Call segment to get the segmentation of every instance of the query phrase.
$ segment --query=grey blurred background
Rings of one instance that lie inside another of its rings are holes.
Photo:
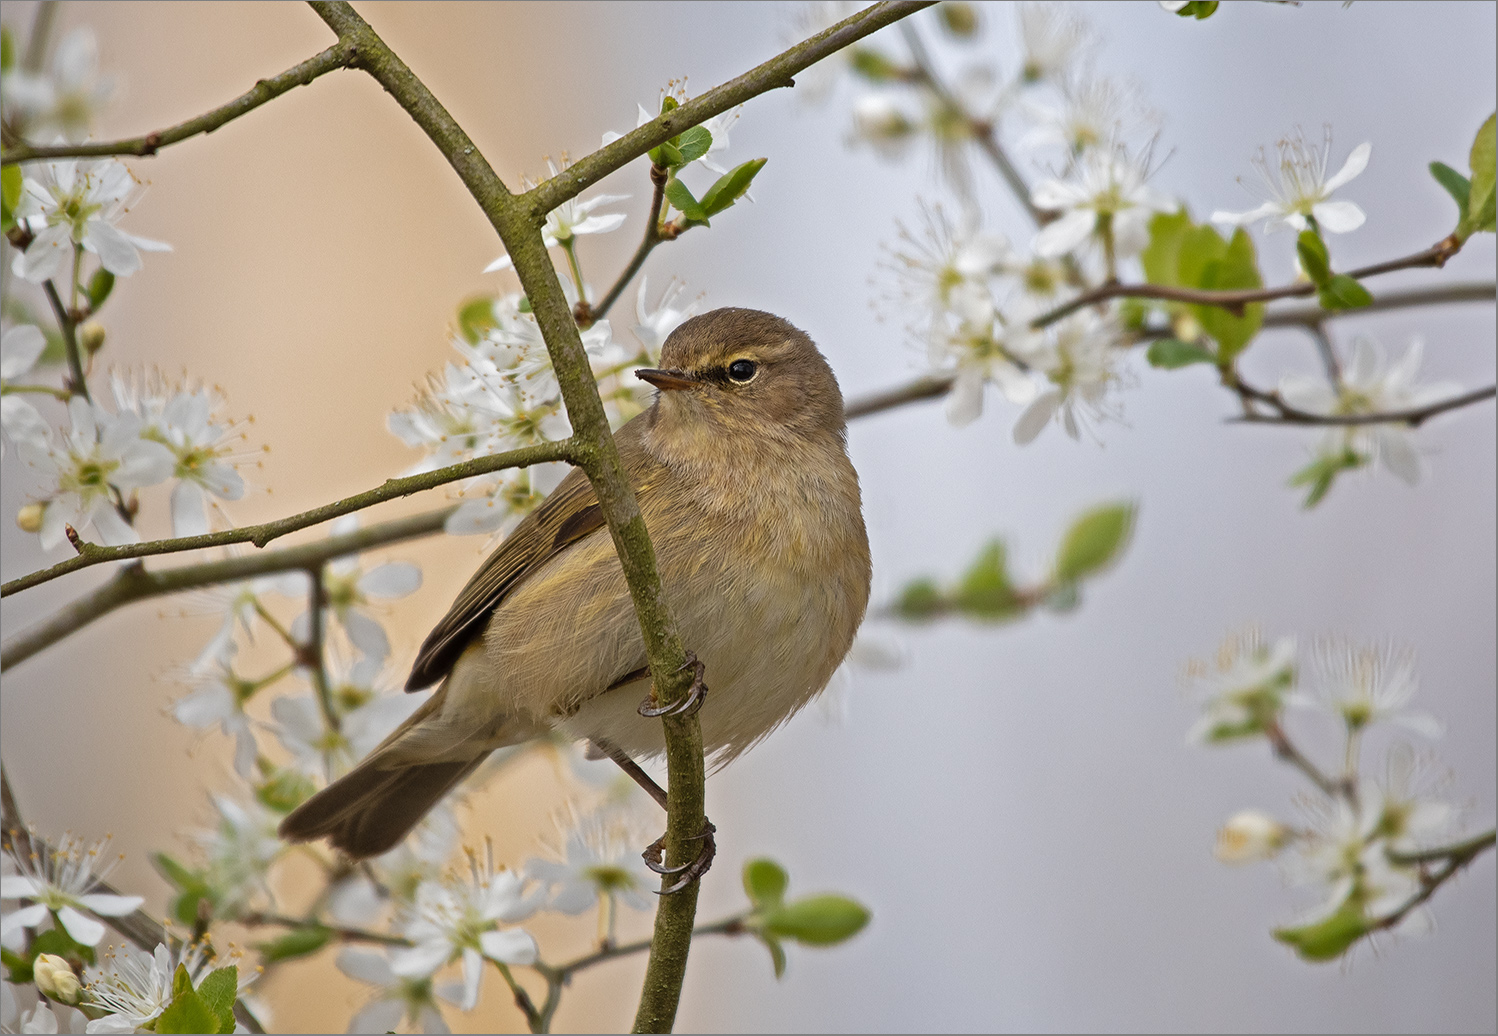
[[[827,952],[797,949],[778,983],[762,948],[745,940],[703,939],[694,948],[679,1025],[683,1031],[931,1030],[1492,1031],[1497,1024],[1493,853],[1435,897],[1433,937],[1388,940],[1344,965],[1304,965],[1267,935],[1306,906],[1271,869],[1227,869],[1210,858],[1214,828],[1239,807],[1260,806],[1292,819],[1297,780],[1259,745],[1210,752],[1187,746],[1180,667],[1249,621],[1274,634],[1391,638],[1418,653],[1421,703],[1449,726],[1435,749],[1473,826],[1492,823],[1495,779],[1495,423],[1491,404],[1433,421],[1420,435],[1430,474],[1416,491],[1383,474],[1346,476],[1311,514],[1284,480],[1306,460],[1313,432],[1225,425],[1233,403],[1201,368],[1166,375],[1141,367],[1121,424],[1103,426],[1101,447],[1050,432],[1022,451],[1009,438],[1015,410],[993,397],[982,420],[956,431],[933,403],[855,422],[849,440],[863,483],[880,600],[917,574],[956,575],[990,536],[1004,535],[1019,569],[1039,575],[1068,517],[1096,501],[1130,497],[1142,506],[1136,540],[1119,568],[1090,586],[1079,611],[991,629],[956,623],[899,631],[909,663],[894,673],[858,673],[840,724],[809,711],[708,784],[721,854],[703,889],[702,918],[739,908],[739,862],[764,853],[788,866],[794,891],[845,890],[872,906],[875,920],[854,943]],[[434,148],[366,75],[343,71],[133,168],[152,185],[125,228],[175,246],[118,287],[107,313],[111,362],[187,369],[220,386],[273,451],[234,516],[244,524],[281,516],[378,483],[414,459],[383,425],[420,377],[448,359],[447,328],[462,296],[512,283],[478,273],[499,252],[494,236]],[[1448,231],[1453,207],[1424,170],[1437,157],[1462,170],[1474,129],[1495,106],[1494,4],[1231,4],[1202,24],[1133,3],[1077,5],[1100,31],[1099,68],[1139,80],[1165,119],[1158,186],[1188,199],[1197,213],[1248,206],[1235,182],[1254,151],[1296,126],[1336,128],[1335,158],[1372,139],[1372,165],[1345,193],[1369,213],[1366,226],[1333,242],[1346,268],[1418,250]],[[792,9],[762,4],[381,4],[360,9],[450,109],[509,183],[544,170],[542,155],[585,154],[682,74],[697,93],[772,55],[789,40]],[[879,321],[869,306],[880,248],[936,189],[924,158],[889,166],[845,146],[848,92],[817,108],[784,91],[751,102],[732,131],[732,160],[769,156],[754,202],[654,254],[647,269],[655,291],[674,273],[711,305],[770,308],[811,332],[851,395],[904,380],[924,363],[895,321]],[[168,601],[116,613],[4,677],[3,755],[29,817],[46,831],[112,832],[128,857],[117,878],[160,908],[166,896],[146,857],[209,819],[203,788],[229,786],[226,741],[194,736],[160,713],[179,691],[167,671],[199,650],[212,620],[163,617]],[[64,4],[62,30],[88,20],[123,87],[98,136],[143,132],[205,110],[328,45],[326,27],[298,4]],[[1341,319],[1335,338],[1366,330],[1396,352],[1423,334],[1428,380],[1494,381],[1492,305]],[[399,664],[478,562],[479,539],[432,539],[387,552],[423,564],[426,585],[387,613]],[[549,768],[537,763],[472,810],[467,830],[520,863],[559,797]],[[265,990],[283,1030],[340,1029],[363,996],[323,956],[316,967],[277,975]],[[581,975],[557,1015],[559,1031],[627,1027],[643,963],[636,959]],[[634,247],[649,190],[642,163],[602,187],[632,196],[626,228],[581,248],[591,282],[606,284]],[[98,569],[4,601],[7,634],[100,581]],[[1395,274],[1372,288],[1493,276],[1493,237],[1480,235],[1446,270]],[[1246,365],[1262,383],[1315,362],[1303,338],[1266,333]],[[492,981],[478,1014],[449,1016],[459,1031],[513,1029],[521,1020]],[[9,520],[1,523],[6,579],[49,561]],[[1029,230],[980,166],[989,225],[1023,241]],[[985,6],[989,47],[1012,68],[1014,10]],[[549,956],[586,943],[591,924],[537,928]],[[1258,237],[1271,283],[1290,274],[1290,237]],[[13,515],[28,488],[8,455],[0,504]],[[6,3],[6,21],[29,25],[27,4]],[[371,519],[431,505],[389,505]]]

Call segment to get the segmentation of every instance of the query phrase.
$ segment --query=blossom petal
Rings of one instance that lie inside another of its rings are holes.
[[[14,443],[27,441],[44,450],[50,438],[50,427],[31,403],[17,395],[0,396],[0,426]]]
[[[45,348],[46,340],[41,330],[34,325],[27,324],[6,329],[0,344],[0,378],[13,379],[31,369]]]
[[[1282,211],[1280,206],[1273,202],[1266,202],[1257,208],[1249,211],[1236,213],[1219,210],[1213,212],[1210,218],[1212,222],[1229,225],[1240,226],[1245,226],[1268,217],[1280,215]]]
[[[356,1013],[350,1021],[347,1032],[378,1034],[396,1031],[405,1012],[405,1006],[400,1000],[388,999],[375,999]]]
[[[351,948],[344,948],[338,955],[335,962],[338,969],[348,976],[358,981],[377,986],[392,986],[396,984],[396,976],[389,961],[384,955],[370,951]]]
[[[1033,252],[1042,258],[1058,258],[1066,254],[1086,240],[1092,233],[1096,225],[1097,215],[1092,209],[1073,209],[1065,215],[1049,224],[1036,235],[1032,243]]]
[[[1330,194],[1362,173],[1368,164],[1371,153],[1371,142],[1366,142],[1357,146],[1349,155],[1341,169],[1324,183],[1323,188],[1325,194]]]
[[[1345,233],[1357,229],[1365,222],[1366,216],[1359,206],[1349,201],[1325,201],[1312,206],[1312,214],[1322,228],[1333,233]]]
[[[205,502],[203,490],[195,481],[179,481],[172,491],[170,502],[174,535],[181,537],[207,534],[211,530],[205,509]]]
[[[1386,427],[1377,429],[1375,436],[1379,459],[1383,466],[1403,481],[1412,486],[1417,484],[1421,476],[1422,468],[1420,457],[1413,444],[1411,436],[1401,428]]]
[[[447,1034],[451,1031],[440,1011],[432,1004],[423,1004],[420,1009],[420,1020],[422,1031],[428,1034]]]
[[[390,562],[379,566],[362,576],[358,582],[358,589],[369,596],[390,599],[401,598],[415,591],[421,586],[422,579],[421,568],[409,562]]]
[[[63,267],[65,260],[71,255],[71,236],[69,228],[65,225],[49,226],[39,232],[24,252],[18,252],[13,264],[13,272],[18,276],[32,283],[41,283],[55,276]]]
[[[445,940],[438,938],[424,940],[413,947],[394,951],[390,962],[391,970],[396,975],[410,978],[427,977],[448,962],[452,949]]]
[[[482,272],[487,273],[495,272],[510,269],[513,265],[513,261],[507,253],[502,255],[485,267]]]
[[[1021,415],[1013,428],[1013,437],[1016,444],[1021,446],[1030,444],[1052,419],[1062,399],[1061,391],[1053,389],[1038,396]]]
[[[955,426],[962,427],[971,423],[981,415],[983,408],[983,398],[985,381],[981,371],[972,367],[964,367],[959,372],[948,397],[945,409],[949,422]]]
[[[87,917],[71,906],[65,906],[57,911],[58,920],[74,940],[83,945],[96,946],[103,938],[106,928],[103,923]]]
[[[483,965],[479,952],[471,948],[467,948],[462,953],[463,998],[461,1008],[465,1011],[471,1011],[477,1004]]]
[[[14,930],[35,927],[48,915],[47,906],[36,904],[5,915],[0,924],[0,934],[8,934]]]
[[[81,905],[97,915],[109,917],[125,916],[140,908],[144,902],[143,897],[101,893],[90,893],[79,897],[78,901]]]
[[[101,501],[100,506],[95,509],[92,515],[92,522],[102,542],[106,545],[113,546],[139,542],[139,533],[122,518],[112,505]]]
[[[522,929],[509,929],[501,931],[491,931],[483,933],[480,937],[480,945],[485,956],[494,961],[508,964],[527,965],[535,962],[537,958],[537,945],[531,935]]]
[[[41,886],[35,879],[16,874],[8,874],[0,878],[0,899],[10,899],[37,898],[41,893]]]
[[[97,219],[87,222],[81,243],[85,248],[97,254],[104,268],[117,276],[129,276],[141,268],[142,263],[136,247],[125,234],[109,224]]]
[[[362,654],[380,658],[387,658],[390,652],[388,637],[381,624],[375,620],[353,609],[347,609],[341,613],[339,617],[351,641]]]

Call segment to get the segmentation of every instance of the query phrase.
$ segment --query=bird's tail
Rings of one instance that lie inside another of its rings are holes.
[[[297,807],[281,823],[278,834],[290,841],[307,841],[326,837],[334,847],[357,859],[378,855],[394,848],[431,809],[497,747],[522,741],[541,733],[523,722],[502,720],[476,727],[453,704],[464,698],[468,674],[461,662],[443,685],[357,766]]]

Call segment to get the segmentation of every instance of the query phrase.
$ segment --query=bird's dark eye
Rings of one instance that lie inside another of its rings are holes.
[[[730,364],[728,368],[728,375],[734,382],[747,383],[755,377],[758,368],[755,362],[745,359],[739,359]]]

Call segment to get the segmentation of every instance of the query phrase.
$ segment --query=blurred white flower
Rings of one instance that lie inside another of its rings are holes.
[[[652,359],[658,357],[666,339],[678,327],[697,313],[701,299],[695,299],[681,306],[679,301],[686,288],[685,282],[673,278],[662,293],[653,310],[648,306],[648,278],[642,275],[636,299],[636,322],[631,331]]]
[[[627,216],[621,213],[592,214],[596,208],[628,199],[629,195],[597,195],[587,201],[575,197],[562,202],[558,207],[547,214],[543,228],[543,241],[548,248],[569,243],[576,237],[613,231],[623,224]],[[506,253],[487,266],[483,272],[487,273],[509,269],[514,263]],[[551,159],[546,160],[551,177],[556,177],[562,171]],[[526,180],[522,184],[524,190],[531,190],[536,184]]]
[[[1270,229],[1282,224],[1303,232],[1314,219],[1317,227],[1333,233],[1343,233],[1358,229],[1366,219],[1364,212],[1353,202],[1328,200],[1333,192],[1361,174],[1367,166],[1371,152],[1371,143],[1366,142],[1354,148],[1339,171],[1328,178],[1326,174],[1331,145],[1331,134],[1328,126],[1319,153],[1308,145],[1300,131],[1278,142],[1279,164],[1272,168],[1262,148],[1253,161],[1269,198],[1258,208],[1243,212],[1214,211],[1211,218],[1214,222],[1242,226],[1268,218]]]
[[[1389,364],[1380,345],[1364,337],[1354,340],[1339,383],[1334,385],[1323,378],[1290,375],[1281,379],[1280,394],[1285,403],[1299,410],[1326,415],[1366,415],[1418,408],[1459,393],[1461,386],[1448,382],[1419,385],[1416,381],[1423,356],[1423,342],[1416,338],[1400,361]],[[1327,432],[1318,451],[1323,457],[1352,453],[1360,463],[1370,463],[1375,460],[1406,483],[1414,485],[1422,474],[1423,463],[1414,445],[1412,430],[1404,423],[1382,423],[1334,428]]]
[[[1223,863],[1238,864],[1267,860],[1276,856],[1289,840],[1290,830],[1273,817],[1263,811],[1249,809],[1236,814],[1218,831],[1214,854]]]
[[[81,912],[85,910],[100,917],[120,917],[131,913],[143,904],[143,897],[94,892],[121,858],[109,853],[109,837],[88,846],[77,836],[64,835],[50,851],[23,857],[10,853],[16,872],[0,875],[0,899],[28,901],[32,904],[5,915],[0,930],[7,934],[21,928],[38,928],[51,914],[77,943],[95,947],[105,935],[105,925]]]
[[[1387,841],[1390,849],[1399,852],[1412,852],[1438,844],[1451,833],[1459,813],[1452,804],[1435,797],[1426,778],[1422,761],[1407,745],[1400,744],[1391,749],[1387,762],[1385,779],[1380,788],[1381,814],[1378,821],[1378,831]]]
[[[934,333],[929,347],[934,365],[942,366],[952,362],[955,366],[955,380],[947,399],[946,412],[950,423],[960,426],[970,423],[982,414],[985,385],[992,380],[1010,401],[1023,406],[1032,402],[1038,392],[1023,360],[1033,347],[1036,335],[1024,320],[1014,319],[1007,324],[1003,323],[989,292],[972,284],[964,284],[951,292],[952,313],[956,318],[956,325]]]
[[[280,817],[252,798],[241,802],[222,795],[212,795],[211,800],[218,817],[214,829],[196,832],[194,839],[207,856],[206,878],[217,899],[216,909],[220,916],[232,917],[258,898],[270,896],[267,877],[271,864],[289,847],[279,837],[277,830]]]
[[[14,985],[9,982],[0,982],[0,1033],[84,1033],[89,1019],[75,1008],[60,1004],[50,1004],[40,1000],[34,985]]]
[[[1342,719],[1350,731],[1359,731],[1376,722],[1390,722],[1430,738],[1440,737],[1442,725],[1429,714],[1404,711],[1418,688],[1413,655],[1386,643],[1360,649],[1342,640],[1324,640],[1317,643],[1311,669],[1317,696],[1310,701]]]
[[[113,80],[98,74],[98,46],[93,30],[87,26],[80,26],[65,34],[52,55],[46,75],[28,72],[18,64],[0,80],[0,92],[4,97],[7,121],[23,136],[33,139],[48,133],[62,133],[69,141],[80,141],[87,137],[94,119],[113,93]]]
[[[43,179],[25,178],[16,216],[35,236],[24,252],[18,253],[12,267],[16,275],[37,284],[70,270],[76,246],[96,254],[103,268],[118,276],[129,276],[141,267],[139,251],[169,251],[171,246],[122,232],[115,226],[139,192],[139,184],[125,166],[112,158],[96,162],[63,161],[40,163]]]
[[[896,220],[899,242],[883,265],[897,277],[901,299],[921,314],[926,337],[941,332],[949,327],[948,315],[962,316],[957,305],[972,306],[970,289],[985,291],[993,278],[1011,267],[1015,258],[1008,242],[1001,235],[982,233],[974,210],[966,210],[959,221],[954,222],[940,205],[920,204],[921,227],[915,232]]]
[[[243,702],[255,689],[254,685],[238,677],[233,671],[231,663],[236,650],[232,638],[226,643],[220,635],[209,646],[223,649],[217,656],[210,658],[201,657],[188,673],[188,680],[195,687],[192,692],[174,702],[170,710],[177,721],[196,729],[205,730],[217,725],[225,736],[235,740],[234,768],[239,775],[247,778],[253,773],[259,750],[248,718],[243,709]]]
[[[1378,826],[1383,810],[1377,789],[1366,786],[1359,791],[1359,807],[1355,809],[1341,798],[1329,804],[1321,800],[1311,800],[1313,827],[1304,837],[1296,838],[1297,858],[1291,858],[1287,873],[1301,884],[1322,886],[1326,891],[1324,912],[1335,911],[1355,895],[1365,917],[1374,920],[1389,916],[1406,903],[1420,888],[1417,868],[1397,866],[1390,862]]]
[[[653,905],[649,889],[656,883],[636,848],[642,841],[641,833],[621,809],[605,807],[580,815],[570,807],[562,824],[563,845],[553,859],[532,858],[525,864],[525,874],[541,883],[547,894],[547,908],[575,915],[597,904],[603,904],[602,937],[613,938],[615,903],[620,900],[635,910],[649,910]]]
[[[1073,157],[1091,148],[1100,147],[1125,136],[1127,119],[1143,114],[1136,90],[1103,76],[1072,76],[1061,84],[1059,100],[1052,102],[1028,101],[1025,106],[1034,126],[1021,136],[1018,143],[1021,148],[1033,150],[1054,147]]]
[[[447,984],[436,986],[428,977],[408,978],[396,974],[386,956],[372,951],[344,947],[336,959],[337,968],[352,979],[377,987],[379,991],[350,1021],[348,1033],[391,1033],[404,1020],[408,1025],[425,1033],[447,1033],[451,1031],[442,1016],[437,998],[458,1006],[463,987]]]
[[[243,634],[247,641],[252,641],[262,610],[267,610],[263,599],[273,594],[291,598],[305,599],[307,592],[307,577],[302,571],[275,574],[241,582],[219,584],[184,594],[185,604],[182,615],[211,615],[221,619],[220,627],[188,669],[189,676],[196,677],[215,672],[232,661],[237,651],[237,636]]]
[[[500,927],[523,919],[535,911],[532,902],[523,895],[523,878],[512,872],[494,869],[491,847],[483,863],[470,851],[470,875],[452,877],[443,882],[425,881],[417,890],[411,913],[401,926],[402,933],[414,943],[413,947],[393,951],[391,962],[393,973],[405,978],[426,978],[447,964],[461,960],[463,979],[462,1010],[470,1010],[476,1006],[485,958],[501,964],[531,964],[538,958],[535,940],[524,929]]]
[[[388,637],[381,623],[367,613],[372,601],[400,599],[420,588],[422,579],[420,567],[408,562],[385,562],[365,572],[361,558],[350,556],[333,561],[325,568],[324,589],[328,609],[341,625],[351,643],[360,653],[377,662],[386,659],[391,652]],[[350,514],[340,518],[330,526],[330,535],[337,536],[355,532],[359,526],[358,514]],[[309,638],[311,629],[310,613],[304,611],[291,625],[292,636],[304,643]]]
[[[911,114],[888,92],[875,92],[862,94],[854,103],[853,114],[854,142],[861,141],[868,144],[879,156],[887,160],[897,160],[904,157],[920,129],[918,117]]]
[[[1187,737],[1194,742],[1216,742],[1261,734],[1267,724],[1275,719],[1285,702],[1287,691],[1295,681],[1297,648],[1293,638],[1284,637],[1267,646],[1258,630],[1249,630],[1228,637],[1220,647],[1212,666],[1194,662],[1186,671],[1200,694],[1203,714]]]
[[[1022,3],[1018,9],[1021,43],[1023,48],[1022,75],[1027,82],[1038,82],[1044,80],[1056,81],[1065,77],[1074,61],[1093,37],[1089,26],[1064,5],[1049,3]]]
[[[31,371],[45,349],[45,336],[36,325],[27,324],[7,327],[0,334],[0,383],[9,386]],[[31,403],[22,394],[6,393],[0,395],[0,427],[13,442],[28,440],[43,447],[50,435],[49,427]]]
[[[141,421],[132,414],[111,414],[77,396],[67,404],[72,426],[63,434],[61,443],[24,439],[17,442],[18,457],[39,471],[50,484],[46,492],[46,505],[39,536],[44,549],[53,549],[66,539],[65,526],[70,525],[81,534],[91,524],[106,545],[137,542],[140,536],[119,513],[115,493],[122,494],[162,482],[171,475],[175,460],[163,445],[140,438]]]
[[[1108,391],[1120,381],[1119,334],[1113,323],[1089,309],[1068,316],[1054,325],[1043,346],[1031,352],[1027,358],[1032,368],[1044,375],[1052,384],[1032,402],[1017,420],[1013,433],[1016,444],[1023,445],[1031,443],[1054,417],[1073,439],[1080,438],[1080,418],[1098,421],[1114,415],[1107,402]]]
[[[1111,241],[1112,256],[1121,258],[1139,253],[1149,242],[1148,224],[1155,213],[1175,211],[1175,200],[1148,185],[1149,151],[1131,158],[1122,144],[1086,150],[1073,165],[1068,178],[1043,180],[1032,192],[1032,201],[1038,208],[1060,214],[1037,233],[1031,247],[1041,258],[1056,258],[1072,251],[1096,234],[1104,244],[1105,254]]]

